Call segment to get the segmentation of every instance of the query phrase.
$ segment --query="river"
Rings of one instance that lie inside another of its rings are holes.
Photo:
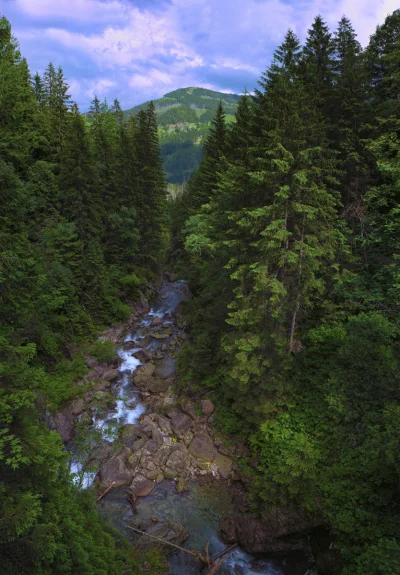
[[[228,483],[212,478],[206,481],[189,481],[188,490],[182,493],[176,491],[174,481],[164,480],[156,486],[150,495],[138,499],[135,515],[126,495],[126,487],[115,488],[99,502],[99,511],[106,520],[125,533],[128,538],[135,541],[135,535],[126,528],[126,524],[147,520],[155,516],[160,520],[172,520],[180,522],[186,529],[189,535],[182,547],[203,551],[209,541],[210,557],[223,550],[227,546],[218,538],[218,524],[223,514],[235,512]],[[132,354],[144,348],[154,353],[166,344],[165,340],[152,339],[145,347],[143,343],[148,333],[148,329],[155,317],[162,319],[164,326],[174,326],[175,332],[183,331],[176,329],[172,315],[179,305],[187,296],[186,284],[181,280],[172,283],[164,282],[160,288],[157,298],[149,312],[143,316],[133,331],[126,336],[125,342],[139,343],[137,347],[126,351],[126,346],[121,346],[118,350],[118,355],[121,360],[120,375],[114,384],[112,390],[116,399],[115,408],[99,410],[95,413],[93,427],[108,441],[116,441],[118,429],[121,425],[137,423],[141,415],[146,412],[141,392],[131,384],[132,375],[141,364]],[[309,568],[308,558],[301,554],[293,554],[287,557],[275,558],[263,556],[255,557],[237,549],[226,556],[224,563],[218,571],[219,575],[250,575],[254,574],[275,575],[305,575]],[[199,561],[180,551],[170,554],[168,561],[173,575],[198,575],[202,573]],[[161,377],[168,377],[174,373],[176,359],[165,353],[157,368]],[[96,471],[82,473],[82,462],[71,461],[71,471],[80,475],[83,487],[90,487],[95,477]]]

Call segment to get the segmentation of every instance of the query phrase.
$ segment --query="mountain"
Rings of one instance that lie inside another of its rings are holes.
[[[190,87],[176,90],[167,94],[154,102],[156,109],[159,132],[161,152],[168,183],[173,184],[181,184],[187,181],[195,169],[199,166],[202,156],[202,140],[207,133],[217,108],[219,101],[223,102],[228,122],[233,121],[236,108],[240,96],[235,94],[227,94],[202,88]],[[148,101],[123,112],[126,118],[147,107]]]

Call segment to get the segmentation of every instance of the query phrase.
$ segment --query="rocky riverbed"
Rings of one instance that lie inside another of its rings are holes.
[[[119,353],[112,363],[102,364],[89,357],[85,360],[91,370],[82,383],[85,392],[54,418],[54,424],[71,450],[71,467],[83,487],[93,486],[99,494],[111,488],[98,505],[102,514],[138,546],[145,548],[154,544],[155,540],[127,529],[128,525],[169,542],[203,551],[208,540],[211,556],[223,550],[227,543],[239,543],[243,550],[236,549],[226,559],[218,573],[286,575],[304,575],[310,567],[304,543],[296,534],[306,532],[311,525],[309,519],[291,510],[272,510],[268,527],[242,512],[247,512],[246,478],[241,475],[239,464],[240,457],[249,455],[247,448],[238,441],[228,441],[213,429],[214,403],[204,395],[195,402],[177,393],[175,364],[178,353],[186,337],[184,316],[179,312],[181,302],[189,297],[186,284],[167,276],[160,287],[153,308],[144,300],[136,307],[129,323],[104,333],[104,338],[114,340]],[[201,572],[201,563],[176,551],[169,559],[171,574],[196,574]],[[169,546],[159,544],[165,554],[175,550]],[[255,558],[245,552],[259,554]]]

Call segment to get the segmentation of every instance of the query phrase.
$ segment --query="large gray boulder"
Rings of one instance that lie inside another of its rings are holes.
[[[193,420],[187,415],[182,413],[178,413],[174,418],[173,416],[171,424],[173,430],[176,435],[180,436],[184,436],[191,428],[193,424]]]
[[[119,370],[117,369],[107,370],[102,376],[102,379],[106,381],[112,381],[119,377]]]
[[[114,483],[114,487],[117,487],[125,485],[129,485],[132,481],[134,474],[134,470],[129,465],[127,459],[127,452],[121,451],[113,456],[102,465],[98,473],[97,477],[103,484],[107,486]]]
[[[65,410],[66,411],[59,412],[55,415],[54,420],[55,425],[57,432],[61,435],[62,439],[65,444],[69,442],[73,439],[75,434],[74,423],[74,417],[71,411]]]
[[[167,460],[164,473],[166,477],[171,478],[175,478],[178,476],[187,476],[188,470],[190,463],[190,456],[186,448],[183,444],[179,444],[174,447]]]
[[[249,515],[244,514],[238,515],[230,515],[223,518],[220,524],[220,537],[228,544],[238,543],[247,553],[265,553],[293,551],[301,548],[302,544],[288,542],[287,537],[292,536],[303,537],[315,528],[323,524],[322,518],[315,516],[309,517],[303,510],[272,505],[263,522]]]
[[[128,492],[137,497],[145,497],[149,495],[153,490],[156,482],[147,478],[143,474],[138,474],[133,480],[128,490]]]
[[[204,432],[200,432],[194,436],[188,447],[189,452],[195,459],[199,459],[210,462],[213,461],[216,455],[216,449],[210,436]]]

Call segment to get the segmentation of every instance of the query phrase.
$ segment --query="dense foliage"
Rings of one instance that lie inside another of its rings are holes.
[[[399,71],[400,61],[400,11],[396,11],[375,31],[366,50],[361,49],[350,21],[343,17],[333,35],[320,16],[315,19],[303,47],[290,30],[262,78],[254,96],[245,95],[238,105],[235,125],[227,125],[221,104],[204,147],[204,160],[180,196],[170,205],[173,218],[173,255],[178,270],[188,278],[194,297],[187,310],[191,325],[191,339],[179,357],[181,380],[190,392],[209,390],[217,401],[219,422],[230,430],[245,435],[257,458],[252,501],[261,514],[269,504],[295,505],[322,516],[331,531],[331,548],[337,553],[336,569],[348,575],[400,573],[399,449],[400,445],[399,337],[400,145]]]
[[[239,97],[234,94],[226,94],[202,88],[187,88],[174,91],[155,101],[157,119],[159,126],[160,148],[167,179],[170,184],[181,184],[188,181],[190,177],[199,165],[202,158],[202,144],[207,134],[220,101],[223,102],[228,121],[233,119]],[[137,114],[149,104],[145,103],[124,112],[125,118]]]
[[[130,308],[124,301],[137,297],[149,278],[156,273],[167,240],[165,184],[160,156],[154,107],[150,105],[126,123],[117,101],[110,107],[94,99],[89,117],[85,118],[71,102],[62,70],[50,64],[41,78],[38,74],[32,79],[6,19],[0,18],[0,423],[0,569],[3,574],[60,573],[103,575],[133,573],[134,565],[126,545],[103,526],[95,510],[91,494],[78,492],[69,475],[66,456],[58,433],[49,431],[44,422],[45,411],[55,409],[76,392],[71,382],[83,375],[83,362],[71,360],[70,349],[102,326],[126,317]]]

